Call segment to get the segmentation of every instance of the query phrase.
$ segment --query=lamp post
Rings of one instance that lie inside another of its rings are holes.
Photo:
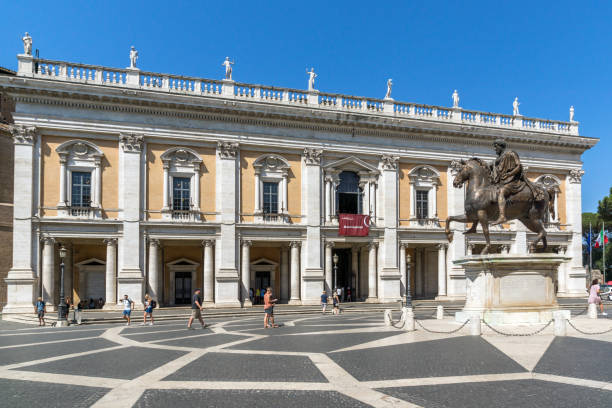
[[[408,254],[406,261],[406,278],[405,293],[405,297],[406,307],[411,308],[412,308],[411,287],[411,259],[409,255]]]
[[[336,252],[334,254],[332,258],[334,265],[334,290],[337,290],[337,265],[339,258]]]
[[[58,315],[57,326],[68,326],[67,316],[67,306],[65,302],[64,283],[64,270],[65,266],[64,262],[67,252],[66,248],[62,245],[59,250],[60,262],[60,296],[58,308]]]

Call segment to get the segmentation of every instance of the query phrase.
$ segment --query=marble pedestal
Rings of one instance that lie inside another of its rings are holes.
[[[466,302],[462,311],[456,313],[455,318],[457,322],[463,322],[477,313],[486,322],[492,324],[529,324],[546,323],[552,319],[553,312],[559,309],[555,291],[555,279],[560,264],[571,258],[554,254],[538,254],[512,255],[506,254],[474,255],[454,261],[455,265],[464,267],[466,279]]]

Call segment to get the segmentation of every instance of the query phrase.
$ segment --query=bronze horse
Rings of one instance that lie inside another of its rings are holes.
[[[489,220],[496,220],[499,214],[498,198],[499,186],[492,184],[491,168],[479,158],[472,158],[467,161],[460,160],[461,168],[454,179],[453,186],[458,189],[467,181],[465,201],[465,214],[457,216],[449,216],[446,220],[445,232],[450,242],[454,234],[450,231],[450,222],[454,221],[464,223],[473,222],[472,227],[464,233],[476,233],[478,224],[481,224],[486,244],[481,254],[487,254],[490,248],[489,225]],[[506,205],[506,216],[508,220],[518,219],[531,231],[538,234],[536,240],[529,245],[530,251],[534,251],[539,241],[543,242],[543,251],[547,248],[546,230],[543,223],[545,219],[547,208],[550,213],[554,215],[554,190],[548,190],[538,185],[532,184],[534,189],[539,189],[543,199],[536,200],[533,189],[526,185],[515,195],[509,198]]]

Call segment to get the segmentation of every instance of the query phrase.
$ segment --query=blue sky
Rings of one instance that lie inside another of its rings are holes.
[[[117,67],[127,67],[129,47],[134,44],[140,53],[139,68],[151,71],[214,78],[222,78],[221,63],[225,56],[235,59],[234,80],[304,89],[307,83],[306,68],[313,66],[318,74],[316,87],[322,91],[383,98],[387,78],[394,78],[393,96],[397,100],[448,106],[453,88],[459,89],[462,108],[511,114],[511,103],[516,95],[520,98],[522,115],[567,120],[569,106],[574,104],[581,134],[602,139],[596,147],[584,154],[583,211],[594,211],[600,198],[607,194],[612,184],[612,144],[605,121],[612,111],[612,54],[611,41],[612,2],[585,2],[569,1],[393,2],[351,1],[166,2],[153,1],[4,2],[1,7],[5,17],[0,28],[0,66],[16,69],[16,54],[22,51],[21,36],[28,30],[41,57]]]

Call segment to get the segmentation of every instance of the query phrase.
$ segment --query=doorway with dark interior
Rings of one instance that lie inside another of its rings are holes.
[[[175,272],[175,305],[190,304],[191,302],[192,280],[192,276],[191,272]]]

